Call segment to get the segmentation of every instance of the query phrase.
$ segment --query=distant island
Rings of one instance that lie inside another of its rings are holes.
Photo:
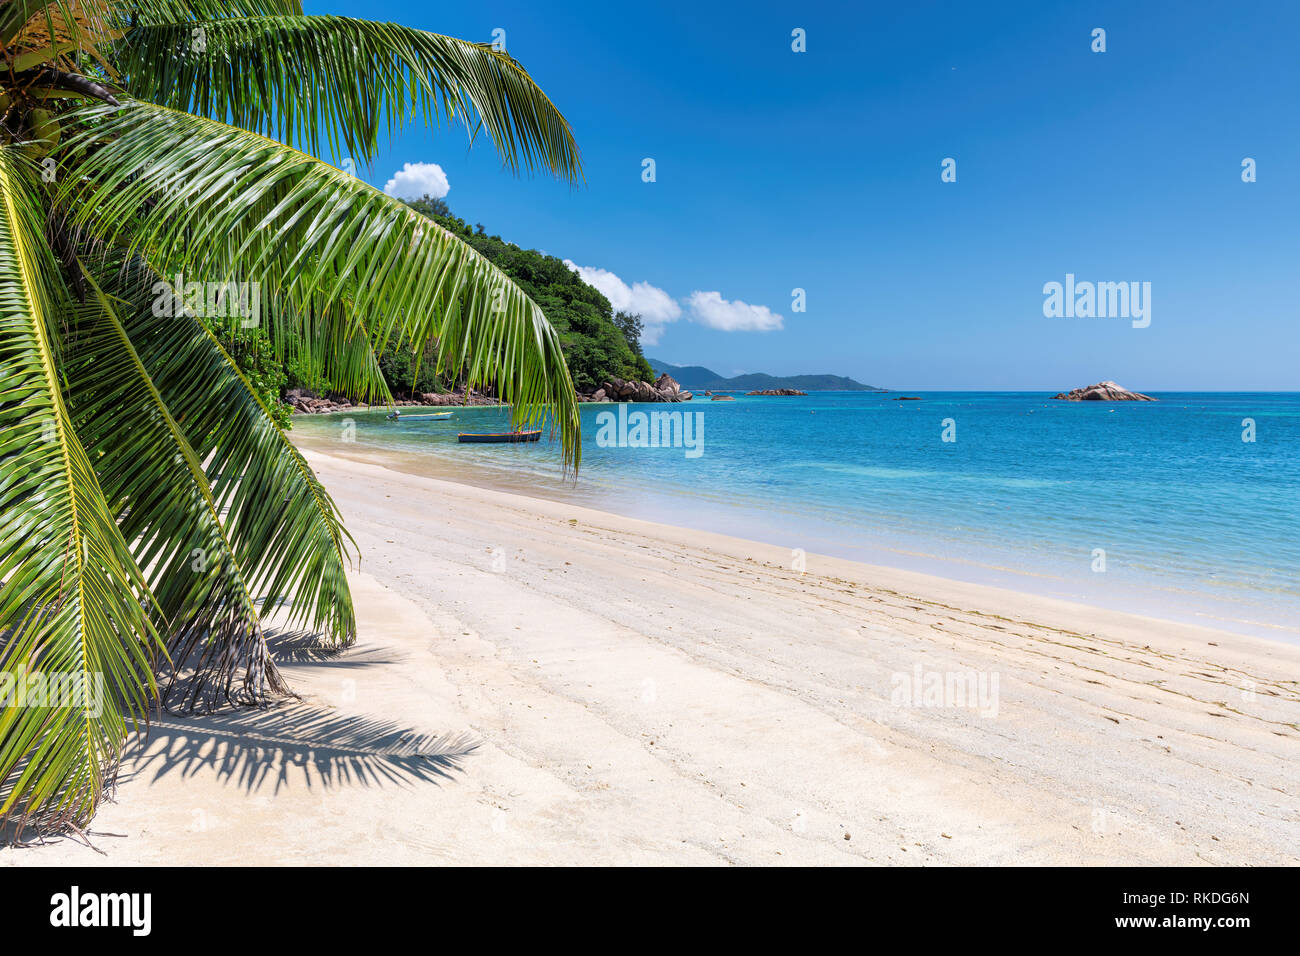
[[[765,391],[777,389],[795,389],[805,391],[888,391],[877,387],[860,383],[850,378],[828,374],[814,375],[775,376],[763,373],[752,373],[728,378],[702,366],[677,366],[654,359],[648,360],[656,376],[667,373],[684,389],[695,391]]]

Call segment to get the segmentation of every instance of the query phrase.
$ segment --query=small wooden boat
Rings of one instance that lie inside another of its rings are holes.
[[[385,417],[390,421],[407,422],[444,420],[452,418],[453,412],[448,412],[408,415],[403,415],[398,412],[394,412]]]
[[[458,433],[458,442],[463,443],[510,443],[533,442],[539,441],[542,429],[500,433]]]

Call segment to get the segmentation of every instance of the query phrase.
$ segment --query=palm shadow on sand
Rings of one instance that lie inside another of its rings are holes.
[[[147,737],[131,743],[120,782],[133,778],[157,779],[176,772],[186,778],[205,771],[213,771],[221,782],[236,785],[248,792],[277,791],[292,784],[325,789],[435,783],[452,780],[478,746],[477,738],[465,731],[431,735],[373,715],[343,713],[329,707],[290,699],[268,708],[235,708],[184,717],[165,713],[152,721]],[[323,647],[313,635],[298,631],[267,632],[268,644],[276,661],[292,671],[320,667],[352,669],[394,663],[389,654]]]
[[[154,723],[120,782],[136,776],[158,779],[175,772],[187,777],[211,769],[223,783],[233,783],[250,793],[272,787],[273,793],[297,781],[310,789],[440,782],[451,779],[478,744],[470,733],[425,734],[370,716],[341,714],[316,706],[292,702],[264,710],[242,710],[184,718],[165,717]]]
[[[267,629],[266,634],[267,645],[272,657],[281,668],[307,664],[344,668],[357,668],[385,664],[400,663],[400,656],[395,657],[382,648],[332,647],[322,643],[319,635],[303,630]]]

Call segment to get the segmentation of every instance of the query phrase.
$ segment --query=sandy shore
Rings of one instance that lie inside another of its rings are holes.
[[[161,722],[127,760],[117,795],[90,827],[96,852],[68,838],[0,853],[0,864],[259,863],[1240,864],[1300,862],[1300,648],[812,555],[802,562],[788,550],[398,472],[312,452],[308,456],[341,507],[365,557],[354,583],[361,634],[354,650],[332,657],[288,637],[276,649],[303,701],[264,712]],[[953,674],[983,694],[906,701],[902,691]]]

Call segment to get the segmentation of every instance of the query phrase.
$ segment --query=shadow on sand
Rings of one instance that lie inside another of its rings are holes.
[[[196,715],[152,714],[147,734],[130,738],[116,783],[181,774],[183,779],[209,770],[222,784],[238,786],[248,792],[274,793],[290,785],[320,788],[403,786],[452,780],[480,744],[476,737],[468,732],[429,734],[371,715],[344,713],[326,706],[288,699],[266,708],[230,708]],[[391,653],[322,646],[314,636],[298,631],[267,632],[268,644],[278,664],[300,672],[315,667],[361,668],[395,662]],[[29,838],[44,843],[40,824],[10,819],[0,829],[0,846],[24,845]],[[0,783],[0,799],[9,794],[17,774]],[[79,842],[90,842],[78,831]]]
[[[400,662],[401,657],[395,657],[382,648],[333,647],[322,644],[318,635],[302,630],[277,630],[267,629],[266,634],[268,651],[280,667],[311,664],[343,668],[355,668]]]
[[[464,759],[477,748],[477,741],[468,733],[427,735],[372,716],[343,714],[311,705],[291,702],[266,710],[238,710],[185,718],[165,716],[152,724],[147,741],[140,742],[135,753],[128,753],[132,771],[122,774],[121,783],[137,775],[157,779],[175,772],[187,777],[211,769],[222,783],[232,783],[250,792],[271,788],[273,793],[296,781],[312,788],[438,782],[452,778]]]
[[[479,743],[470,733],[427,734],[372,715],[349,714],[315,704],[288,700],[268,708],[235,708],[189,716],[165,714],[151,723],[147,738],[131,743],[125,758],[130,771],[124,771],[118,782],[138,777],[160,778],[175,772],[187,778],[205,770],[213,771],[221,782],[253,792],[269,788],[273,793],[292,783],[326,789],[440,782],[451,779]],[[320,667],[360,668],[394,662],[388,654],[322,646],[315,636],[301,631],[267,631],[268,646],[277,663],[295,670]]]

